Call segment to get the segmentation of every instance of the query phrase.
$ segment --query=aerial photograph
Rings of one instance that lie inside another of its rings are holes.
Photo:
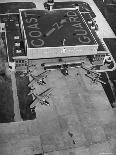
[[[0,0],[0,155],[116,155],[116,0]]]

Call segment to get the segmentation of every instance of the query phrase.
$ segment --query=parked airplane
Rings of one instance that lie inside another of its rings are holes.
[[[103,84],[107,84],[105,82],[99,79],[99,77],[96,77],[89,74],[84,74],[91,79],[93,83],[101,82],[99,83]]]
[[[66,63],[69,67],[73,68],[77,67],[75,68],[80,67],[83,65],[84,61],[68,61],[70,62],[66,62]]]
[[[94,70],[91,69],[93,68],[87,68],[86,66],[82,65],[81,68],[87,71],[87,74],[89,74],[93,75],[97,77],[101,77],[99,76],[102,75]]]
[[[36,106],[38,102],[42,105],[49,105],[49,102],[46,100],[50,97],[52,90],[53,89],[49,88],[40,94],[39,95],[34,93],[32,90],[31,95],[32,93],[35,97],[35,100],[33,102],[30,106],[31,109],[35,107]],[[29,93],[29,95],[30,95],[30,94]]]
[[[44,80],[48,75],[49,70],[47,70],[43,72],[37,76],[36,76],[32,74],[29,75],[34,79],[28,84],[28,87],[30,87],[36,82],[40,85],[46,84]]]
[[[91,79],[92,79],[92,80],[94,83],[99,82],[102,84],[106,84],[104,81],[100,80],[101,73],[99,73],[94,70],[93,71],[91,66],[91,68],[87,68],[87,67],[83,65],[80,67],[87,71],[87,74],[84,74]]]

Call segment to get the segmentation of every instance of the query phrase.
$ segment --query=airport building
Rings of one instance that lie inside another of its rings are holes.
[[[14,68],[18,71],[22,71],[26,72],[28,68],[28,60],[46,58],[67,57],[92,56],[92,59],[99,61],[99,60],[103,62],[104,57],[108,53],[104,47],[103,43],[101,41],[98,37],[95,31],[97,27],[94,21],[89,13],[82,12],[74,8],[67,9],[56,9],[52,11],[47,10],[27,9],[23,9],[18,12],[20,13],[13,13],[1,15],[0,14],[1,22],[5,24],[7,49],[9,65],[12,68]]]

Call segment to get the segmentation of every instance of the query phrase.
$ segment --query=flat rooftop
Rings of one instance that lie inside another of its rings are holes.
[[[97,50],[98,46],[96,41],[91,31],[87,25],[83,17],[79,11],[74,9],[61,9],[57,10],[57,9],[52,11],[44,10],[30,9],[32,10],[21,10],[20,13],[21,27],[26,44],[27,52],[27,57],[31,59],[38,58],[57,57],[70,56],[89,55],[93,54],[97,54]]]
[[[68,10],[54,10],[50,12],[51,11],[43,10],[26,10],[21,12],[22,19],[26,37],[27,39],[27,43],[29,48],[34,48],[38,46],[39,47],[50,47],[67,46],[86,45],[92,45],[96,44],[95,40],[91,34],[91,33],[84,20],[80,13],[76,10],[70,10],[66,9]],[[35,45],[36,44],[35,46],[33,41],[32,43],[33,37],[35,41]],[[43,41],[38,41],[36,40],[40,39]],[[63,44],[64,41],[64,46]]]

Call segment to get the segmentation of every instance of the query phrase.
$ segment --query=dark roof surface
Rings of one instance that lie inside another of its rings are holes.
[[[34,3],[30,2],[9,2],[7,3],[0,3],[0,14],[11,13],[19,13],[19,9],[25,9],[36,8],[36,5]]]
[[[19,15],[17,14],[6,14],[4,15],[0,15],[0,21],[3,23],[5,23],[6,30],[6,34],[7,48],[9,60],[11,62],[13,61],[13,57],[18,56],[25,56],[26,52],[25,54],[24,48],[22,44],[21,31],[20,32],[19,19]],[[14,44],[19,43],[21,43],[19,44],[22,46],[18,47]],[[18,37],[18,39],[15,39],[15,37]],[[19,51],[20,49],[20,53]]]
[[[50,12],[45,10],[24,10],[26,11],[22,11],[21,14],[25,31],[28,45],[29,48],[48,47],[59,47],[64,45],[65,46],[87,45],[92,45],[96,44],[95,41],[83,19],[79,12],[76,10],[55,10]]]
[[[116,38],[104,38],[104,40],[106,44],[109,49],[109,50],[115,61],[116,64]]]

